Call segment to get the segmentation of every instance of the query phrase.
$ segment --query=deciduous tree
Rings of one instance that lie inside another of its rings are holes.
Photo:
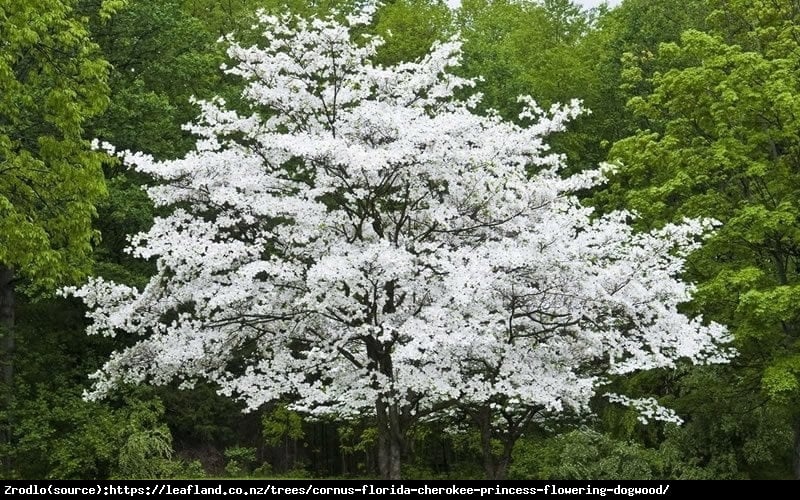
[[[613,147],[612,158],[624,164],[605,200],[624,200],[625,205],[641,214],[643,223],[652,227],[685,217],[714,216],[725,224],[690,260],[689,275],[700,283],[694,306],[716,320],[730,325],[742,356],[732,381],[749,398],[760,392],[762,401],[751,406],[779,403],[795,414],[800,390],[800,352],[797,347],[800,324],[798,265],[800,246],[798,199],[800,180],[800,120],[800,81],[797,70],[800,60],[797,2],[787,1],[754,4],[739,1],[714,3],[717,8],[709,19],[710,32],[684,31],[679,43],[663,44],[655,58],[662,69],[646,80],[641,89],[652,89],[630,100],[629,107],[645,126]],[[800,477],[800,420],[795,420],[795,476]]]
[[[15,291],[21,284],[28,293],[35,295],[83,278],[90,268],[92,243],[96,235],[92,228],[95,204],[106,193],[100,164],[104,155],[90,150],[88,142],[82,139],[82,128],[86,120],[102,111],[108,102],[107,65],[90,40],[83,20],[74,14],[72,0],[2,0],[0,4],[0,172],[0,333],[2,337],[3,384],[9,399],[12,392],[13,371]]]
[[[177,160],[159,161],[139,153],[123,153],[124,161],[161,182],[147,191],[154,203],[169,210],[148,232],[132,237],[131,252],[156,262],[157,272],[142,291],[97,279],[74,292],[91,308],[89,333],[130,335],[139,340],[115,354],[95,377],[91,397],[101,397],[122,383],[213,380],[222,393],[243,399],[251,409],[284,396],[292,399],[293,410],[348,419],[373,414],[378,428],[379,469],[384,478],[399,478],[406,433],[414,423],[458,404],[488,417],[491,430],[497,418],[511,418],[510,433],[534,416],[584,410],[607,372],[622,374],[658,366],[672,366],[679,357],[699,363],[725,360],[717,344],[727,338],[723,328],[678,314],[676,304],[689,298],[692,288],[674,278],[705,224],[695,220],[650,234],[633,234],[622,212],[594,220],[571,193],[594,185],[603,177],[599,169],[564,178],[562,157],[550,153],[542,138],[580,112],[577,102],[542,112],[530,98],[521,98],[521,125],[472,112],[477,99],[454,100],[453,93],[474,83],[449,72],[459,62],[459,42],[438,43],[421,61],[384,67],[371,63],[381,39],[367,36],[354,41],[350,29],[370,21],[367,9],[341,23],[331,19],[260,16],[265,38],[260,46],[232,45],[228,53],[237,63],[227,71],[246,80],[245,98],[251,103],[251,114],[232,112],[221,99],[202,103],[202,116],[191,128],[199,137],[196,150]],[[653,404],[617,398],[654,415]]]

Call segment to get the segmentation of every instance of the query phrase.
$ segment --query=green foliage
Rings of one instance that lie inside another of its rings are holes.
[[[214,0],[181,0],[181,10],[188,13],[193,17],[202,20],[216,37],[221,37],[247,29],[252,25],[252,20],[255,13],[259,8],[281,7],[285,4],[310,4],[319,2],[312,2],[261,0],[228,0],[224,1]]]
[[[699,479],[708,478],[701,469],[685,463],[674,448],[667,446],[657,449],[646,448],[634,442],[615,440],[606,435],[589,430],[580,430],[543,440],[523,438],[515,449],[514,461],[510,469],[509,477],[516,479],[576,479],[589,480],[636,479]]]
[[[297,413],[289,410],[283,405],[278,405],[271,411],[264,414],[262,418],[262,434],[268,445],[276,446],[287,440],[300,440],[304,438],[303,423],[301,416]]]
[[[110,20],[114,14],[127,5],[128,0],[103,0],[100,7],[99,12],[99,17],[104,20]]]
[[[127,414],[127,429],[123,431],[124,443],[118,452],[117,466],[112,472],[111,479],[156,479],[179,478],[201,478],[206,475],[199,462],[184,462],[173,457],[172,435],[167,425],[163,423],[164,407],[160,400],[156,399],[143,400],[134,399],[125,401],[124,410]]]
[[[707,31],[685,30],[677,41],[662,44],[656,53],[644,58],[628,57],[629,91],[639,93],[629,100],[628,107],[638,120],[639,130],[614,145],[609,157],[622,165],[609,190],[596,198],[604,205],[630,208],[639,214],[641,227],[659,226],[686,217],[712,217],[724,223],[689,261],[687,276],[698,283],[698,292],[687,310],[730,325],[739,354],[731,372],[702,384],[688,383],[697,394],[684,394],[685,412],[695,417],[683,429],[682,449],[701,460],[706,469],[716,471],[717,477],[786,477],[792,428],[800,392],[797,331],[800,326],[800,282],[797,277],[800,254],[800,149],[797,145],[800,137],[800,78],[796,69],[800,63],[796,9],[793,1],[759,3],[737,2],[712,2]],[[686,381],[702,376],[696,371]]]
[[[186,444],[194,443],[217,447],[221,449],[232,446],[241,439],[242,433],[257,432],[257,426],[249,425],[244,429],[240,429],[245,422],[245,417],[241,412],[241,406],[227,398],[218,395],[214,387],[207,384],[197,384],[196,388],[189,390],[178,390],[173,386],[161,388],[158,392],[167,409],[165,419],[172,430],[176,440]]]
[[[306,479],[312,477],[312,473],[305,468],[301,466],[295,466],[295,467],[282,474],[276,476],[276,477],[288,479]]]
[[[345,421],[336,426],[339,452],[344,456],[356,457],[355,470],[358,474],[366,475],[372,472],[368,468],[370,460],[370,454],[377,444],[378,430],[371,422]]]
[[[86,120],[101,113],[108,104],[107,62],[100,57],[97,47],[91,40],[83,20],[74,14],[71,0],[1,0],[0,40],[4,41],[0,55],[0,161],[0,264],[11,268],[29,280],[27,288],[32,293],[49,292],[61,284],[76,282],[90,271],[92,243],[98,236],[91,226],[96,204],[106,193],[100,164],[105,156],[90,150],[82,135]]]
[[[241,447],[238,446],[225,449],[225,455],[227,462],[225,469],[227,473],[230,477],[240,477],[249,474],[256,460],[256,449],[249,447]]]
[[[129,479],[149,479],[169,477],[164,474],[171,471],[169,466],[172,456],[172,436],[165,424],[159,422],[164,412],[163,405],[157,401],[151,401],[145,403],[135,402],[130,409],[127,425],[127,438],[119,451],[118,465],[113,477]]]
[[[171,434],[161,421],[163,410],[157,400],[143,401],[132,398],[127,399],[123,407],[115,409],[106,404],[84,402],[79,393],[49,390],[40,384],[30,392],[23,389],[18,395],[31,395],[18,399],[11,413],[14,421],[15,445],[9,454],[15,463],[16,476],[22,478],[40,478],[55,479],[154,478],[173,477],[181,470],[181,464],[171,460]]]
[[[194,17],[182,9],[180,0],[127,0],[126,6],[113,16],[113,23],[95,19],[91,26],[93,35],[112,67],[110,82],[112,98],[108,111],[91,122],[90,128],[93,135],[112,144],[119,150],[136,150],[150,153],[160,158],[180,156],[192,147],[194,139],[180,128],[194,118],[199,110],[190,102],[190,97],[209,98],[218,94],[227,95],[230,91],[223,82],[218,67],[224,60],[224,45],[216,42],[218,37],[204,21]],[[93,0],[83,0],[83,7],[91,14]],[[111,171],[111,177],[119,173]]]
[[[464,0],[456,21],[464,39],[464,73],[471,76],[480,75],[485,80],[477,87],[484,95],[483,106],[495,109],[504,117],[516,119],[518,112],[517,95],[531,95],[545,108],[554,103],[585,96],[591,77],[581,58],[585,55],[578,48],[578,42],[588,28],[588,19],[571,2],[546,2],[544,6],[533,2],[519,2],[504,0]],[[557,3],[558,9],[551,5]]]
[[[748,385],[753,381],[741,378],[748,372],[737,366],[725,366],[694,370],[680,379],[678,389],[680,396],[675,403],[677,410],[686,416],[687,422],[668,437],[688,459],[695,460],[714,478],[740,479],[745,478],[784,479],[790,476],[789,466],[792,442],[791,413],[786,406],[768,398],[755,387]]]
[[[424,56],[435,42],[446,40],[451,34],[452,25],[451,12],[443,0],[396,0],[387,3],[377,12],[374,31],[383,38],[386,43],[379,49],[376,60],[379,64],[390,65],[406,61],[414,61]]]
[[[486,474],[482,462],[482,452],[479,432],[473,429],[463,430],[457,430],[453,428],[445,428],[443,422],[430,422],[421,424],[413,430],[409,440],[413,452],[412,459],[403,464],[403,478],[415,479],[486,479]]]
[[[270,464],[266,462],[255,468],[252,472],[251,477],[260,478],[264,478],[273,477],[274,475],[272,467]]]
[[[13,460],[15,468],[13,478],[74,479],[107,478],[114,467],[120,442],[115,438],[119,421],[108,408],[100,404],[88,404],[82,401],[79,394],[44,392],[40,389],[40,395],[18,400],[14,407],[6,410],[14,423],[15,442],[12,449],[2,451]]]
[[[19,308],[18,340],[16,358],[18,369],[14,387],[14,402],[0,417],[11,422],[11,445],[0,451],[10,459],[14,467],[12,477],[32,479],[106,479],[110,477],[201,477],[197,467],[171,459],[171,435],[165,424],[163,405],[148,392],[122,395],[122,399],[103,402],[85,402],[82,397],[87,375],[97,368],[110,350],[112,340],[86,336],[83,331],[82,310],[71,301],[50,299],[31,304],[23,302]]]
[[[637,128],[642,125],[642,120],[626,111],[626,103],[633,97],[644,94],[651,90],[648,79],[655,71],[663,69],[654,56],[660,44],[679,40],[682,32],[688,29],[703,29],[708,11],[707,1],[703,0],[688,2],[680,0],[625,0],[615,9],[605,12],[595,12],[590,30],[578,41],[584,65],[594,75],[584,83],[586,87],[576,95],[584,100],[592,115],[580,122],[577,132],[585,136],[587,151],[583,156],[592,164],[607,159],[608,147],[615,142],[636,132]]]
[[[337,429],[341,443],[340,447],[343,452],[348,453],[363,452],[369,450],[377,441],[377,428],[370,426],[364,427],[352,422],[339,426]]]
[[[555,151],[566,154],[572,167],[577,170],[594,166],[605,158],[606,135],[620,123],[608,123],[609,105],[617,91],[613,84],[605,84],[609,77],[602,62],[612,56],[605,42],[612,34],[592,30],[598,12],[585,12],[570,0],[550,0],[543,2],[520,2],[509,0],[464,0],[457,16],[457,25],[464,39],[464,76],[482,76],[476,90],[484,94],[482,109],[495,109],[506,119],[517,120],[519,111],[518,95],[531,95],[544,110],[552,105],[580,98],[593,114],[583,116],[570,125],[570,133],[556,135],[550,141]]]
[[[257,12],[262,10],[271,15],[283,15],[289,13],[303,18],[322,17],[333,14],[343,16],[352,12],[358,5],[362,4],[363,0],[234,0],[226,2],[219,2],[215,0],[184,0],[184,4],[188,7],[192,15],[202,19],[212,28],[216,27],[220,36],[227,37],[231,35],[238,40],[244,40],[255,43],[260,40],[258,33],[253,33],[251,28]]]
[[[768,351],[777,364],[765,384],[783,377],[774,377],[778,366],[792,366],[793,346],[785,341],[794,337],[800,315],[797,287],[797,264],[800,235],[798,203],[800,179],[800,148],[796,147],[800,126],[796,112],[800,107],[800,79],[796,70],[800,45],[790,37],[796,28],[779,25],[758,28],[754,32],[763,34],[761,51],[749,51],[727,42],[722,36],[690,30],[683,34],[680,44],[663,44],[658,55],[674,68],[652,76],[653,93],[630,100],[630,108],[654,127],[650,130],[643,130],[613,146],[612,157],[625,165],[610,191],[627,206],[640,213],[647,224],[655,225],[688,216],[714,217],[726,223],[692,261],[691,274],[701,282],[696,309],[713,312],[709,317],[732,323],[742,355]],[[783,379],[781,392],[788,387]]]
[[[125,251],[128,235],[135,234],[148,229],[153,219],[153,206],[142,188],[130,175],[118,175],[108,180],[109,197],[97,205],[99,216],[96,227],[101,231],[103,238],[95,253],[95,273],[105,278],[134,286],[144,286],[152,272],[152,265],[130,257]]]

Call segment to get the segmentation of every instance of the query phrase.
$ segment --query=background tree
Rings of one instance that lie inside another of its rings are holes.
[[[190,101],[192,97],[205,98],[215,95],[237,95],[233,85],[221,77],[217,67],[224,61],[224,49],[205,21],[192,16],[182,9],[180,0],[162,0],[154,1],[128,0],[123,8],[110,18],[98,16],[98,0],[84,0],[79,6],[91,20],[92,36],[111,65],[109,82],[112,100],[106,112],[90,120],[86,125],[92,137],[112,142],[120,148],[143,151],[160,158],[172,157],[183,154],[193,148],[194,138],[181,127],[195,117],[198,107]],[[148,278],[153,269],[129,258],[123,250],[126,245],[126,235],[147,229],[153,218],[153,209],[142,188],[146,179],[124,169],[118,164],[107,164],[104,169],[111,195],[99,206],[100,215],[96,228],[103,234],[97,257],[99,274],[132,283],[140,283]]]
[[[595,12],[591,28],[580,40],[584,67],[590,68],[594,77],[584,90],[576,89],[588,108],[593,111],[593,115],[579,131],[586,135],[594,153],[586,156],[589,161],[607,160],[608,148],[615,142],[634,133],[640,127],[647,127],[641,123],[642,117],[628,113],[626,103],[631,98],[649,92],[648,79],[654,72],[670,69],[654,57],[661,43],[677,42],[684,31],[691,29],[705,30],[705,18],[711,11],[707,1],[682,2],[677,0],[624,0],[618,7],[606,12]]]
[[[14,374],[13,355],[15,347],[15,289],[21,289],[32,296],[53,291],[56,286],[78,281],[90,271],[92,244],[97,235],[92,226],[96,203],[106,194],[101,165],[104,154],[92,152],[82,135],[85,120],[103,111],[108,102],[107,65],[90,39],[84,21],[73,13],[74,2],[67,0],[41,0],[26,2],[4,1],[0,4],[3,20],[0,24],[0,83],[2,90],[0,97],[0,328],[2,335],[3,388],[6,409],[10,407]],[[10,443],[11,424],[6,413],[3,426],[4,446]]]
[[[161,422],[168,421],[176,434],[175,450],[196,449],[202,438],[205,448],[224,447],[237,438],[230,429],[244,426],[227,422],[231,414],[241,420],[238,409],[217,398],[201,398],[198,393],[176,395],[176,391],[139,391],[117,400],[89,404],[81,401],[87,374],[115,347],[113,343],[80,336],[82,308],[78,301],[39,297],[34,305],[23,292],[17,303],[16,367],[13,391],[15,403],[2,411],[16,423],[10,433],[15,446],[5,450],[14,461],[13,477],[77,478],[82,476],[103,478],[119,472],[118,465],[125,442],[139,431],[128,423],[129,409],[160,406],[159,397],[169,410],[158,415]],[[181,130],[181,124],[195,115],[197,108],[187,100],[193,93],[200,96],[226,92],[229,84],[220,77],[218,69],[225,52],[202,22],[188,15],[172,0],[148,1],[110,2],[83,0],[75,3],[71,16],[81,21],[109,64],[107,76],[111,102],[104,112],[84,119],[82,136],[114,140],[125,147],[147,151],[162,157],[181,154],[192,146],[190,134]],[[130,284],[146,284],[153,266],[128,257],[122,250],[126,245],[125,235],[147,229],[152,222],[154,208],[141,188],[142,178],[123,171],[118,164],[104,163],[109,195],[96,203],[98,215],[93,224],[103,239],[95,242],[93,269],[96,273]],[[30,11],[28,22],[36,25],[40,10]],[[171,474],[178,474],[177,461],[171,461]],[[61,434],[57,441],[54,435],[56,429]],[[194,414],[205,412],[201,419]]]
[[[374,24],[374,32],[384,40],[384,45],[378,49],[375,61],[380,64],[391,65],[406,61],[414,61],[425,56],[434,42],[447,40],[453,33],[453,25],[452,12],[443,0],[395,0],[380,7],[376,13]]]
[[[693,308],[731,326],[741,355],[727,378],[752,408],[739,408],[746,416],[763,407],[772,409],[759,420],[770,425],[781,419],[798,430],[795,413],[786,409],[796,408],[798,381],[797,323],[800,312],[797,307],[798,211],[798,104],[798,43],[797,14],[795,2],[776,2],[755,7],[743,2],[720,2],[709,20],[711,32],[686,31],[679,42],[662,45],[656,57],[662,67],[670,68],[653,74],[643,87],[653,90],[631,100],[628,106],[647,127],[616,144],[610,155],[624,165],[607,199],[618,199],[642,215],[645,224],[655,226],[687,216],[714,216],[725,224],[690,260],[689,275],[701,283]],[[795,438],[795,457],[800,456],[800,437]],[[743,436],[757,428],[736,430]],[[748,458],[737,453],[736,460],[745,463]]]
[[[555,134],[548,139],[555,149],[568,155],[571,172],[594,167],[606,158],[602,132],[595,129],[608,119],[604,114],[611,112],[605,104],[609,97],[604,92],[603,80],[609,77],[598,71],[605,68],[599,64],[607,54],[607,48],[601,45],[602,37],[592,31],[598,12],[584,11],[570,0],[557,0],[542,2],[523,2],[504,0],[465,0],[456,14],[457,26],[464,39],[464,57],[463,74],[483,76],[476,89],[484,94],[480,110],[495,109],[506,119],[517,120],[517,95],[532,95],[545,109],[554,103],[580,99],[593,114],[586,113],[572,123],[568,134]]]
[[[246,28],[252,24],[252,17],[257,9],[269,3],[270,0],[226,0],[222,1],[210,0],[182,0],[182,11],[187,13],[196,19],[203,19],[212,32],[218,37],[223,37]]]

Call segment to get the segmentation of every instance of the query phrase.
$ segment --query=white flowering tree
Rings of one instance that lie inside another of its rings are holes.
[[[135,337],[130,347],[116,352],[96,375],[91,397],[101,397],[121,383],[211,380],[227,395],[244,400],[250,409],[284,397],[299,411],[345,419],[372,415],[377,425],[379,467],[383,478],[398,478],[406,431],[414,422],[460,404],[490,428],[514,432],[535,414],[584,409],[606,374],[671,365],[680,357],[697,362],[719,361],[724,331],[678,315],[674,305],[688,298],[690,288],[675,279],[682,261],[675,248],[687,248],[701,229],[696,222],[649,235],[632,235],[621,214],[593,221],[571,194],[602,180],[599,171],[562,179],[560,157],[548,153],[543,138],[580,112],[577,102],[542,113],[529,98],[520,100],[525,127],[472,113],[473,100],[457,101],[452,93],[472,83],[447,72],[460,59],[457,41],[436,45],[422,61],[384,68],[369,62],[381,40],[365,36],[354,42],[350,29],[369,20],[368,11],[343,21],[260,16],[264,37],[261,47],[230,46],[229,54],[236,64],[226,71],[244,78],[250,113],[233,112],[220,100],[201,103],[202,115],[189,129],[200,137],[195,151],[180,159],[160,162],[141,154],[121,153],[127,164],[159,181],[147,193],[170,214],[155,220],[152,230],[132,237],[130,251],[139,258],[156,260],[157,271],[143,291],[97,279],[73,292],[89,306],[90,333]]]

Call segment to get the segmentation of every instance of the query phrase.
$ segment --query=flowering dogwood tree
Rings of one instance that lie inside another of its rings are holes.
[[[226,71],[245,79],[250,112],[236,113],[219,100],[201,103],[201,117],[188,129],[199,136],[196,149],[181,159],[159,162],[143,154],[121,153],[126,163],[159,181],[147,191],[155,204],[170,209],[148,232],[131,237],[131,253],[156,261],[157,271],[143,291],[97,279],[73,292],[90,307],[91,333],[137,337],[131,346],[114,354],[96,375],[91,397],[101,397],[121,383],[212,380],[224,394],[243,399],[251,409],[286,396],[298,410],[347,418],[372,414],[378,426],[379,469],[384,477],[398,478],[405,433],[413,422],[459,403],[496,428],[508,414],[514,431],[535,413],[584,409],[605,375],[673,364],[678,357],[704,363],[724,358],[716,343],[726,340],[724,329],[679,315],[674,306],[688,298],[691,288],[677,280],[683,254],[703,228],[696,222],[650,234],[632,234],[622,213],[594,220],[571,194],[603,179],[600,170],[562,178],[560,156],[549,154],[543,138],[580,112],[577,102],[543,112],[529,99],[521,99],[521,126],[471,112],[476,99],[458,101],[452,94],[473,83],[447,72],[459,59],[459,42],[438,43],[423,60],[385,68],[369,62],[381,40],[370,36],[354,41],[350,29],[370,19],[366,11],[345,21],[259,16],[265,39],[260,47],[230,46],[229,54],[236,64]]]

